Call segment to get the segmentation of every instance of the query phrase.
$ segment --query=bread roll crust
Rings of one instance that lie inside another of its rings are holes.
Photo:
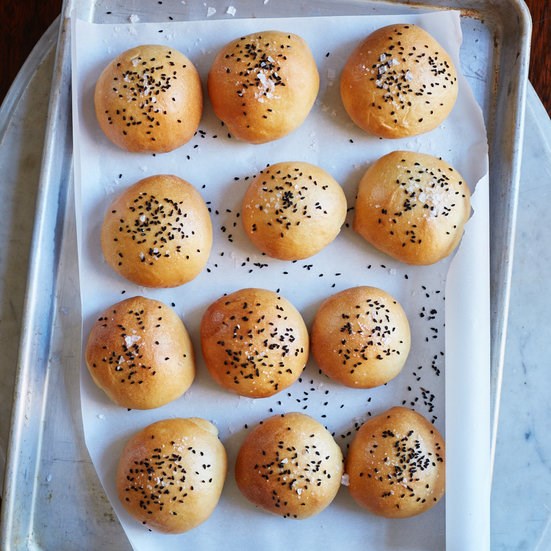
[[[382,157],[369,167],[360,182],[355,207],[353,229],[376,248],[398,260],[412,265],[428,265],[439,261],[451,254],[460,242],[465,224],[470,216],[470,191],[462,176],[446,162],[430,155],[404,151],[394,151]]]
[[[138,521],[155,530],[166,533],[181,533],[191,530],[208,519],[218,503],[226,477],[227,467],[226,451],[218,438],[218,431],[213,424],[203,419],[193,418],[177,418],[159,421],[144,428],[129,439],[120,457],[117,470],[117,494],[125,509]]]
[[[433,37],[418,26],[410,24],[395,24],[378,29],[361,42],[350,56],[342,72],[340,86],[342,100],[346,110],[353,121],[362,129],[383,138],[398,138],[417,135],[430,131],[441,124],[454,107],[458,92],[457,72],[449,55]]]
[[[202,350],[206,365],[214,380],[224,388],[239,395],[254,398],[261,398],[271,396],[293,384],[302,372],[308,359],[309,341],[307,328],[298,310],[283,297],[272,291],[255,288],[246,288],[222,297],[212,303],[203,315],[200,329]]]
[[[258,144],[279,139],[299,127],[307,117],[315,101],[319,88],[319,76],[315,61],[306,42],[298,35],[277,31],[263,31],[238,38],[225,45],[216,56],[208,75],[208,92],[215,113],[227,126],[232,135],[243,141]]]
[[[421,415],[412,410],[401,407],[394,407],[364,423],[357,433],[350,445],[346,463],[350,493],[357,503],[377,515],[392,518],[402,518],[418,515],[433,507],[443,496],[445,489],[445,444],[438,430]]]
[[[191,281],[205,268],[212,245],[212,225],[207,207],[199,192],[189,183],[173,175],[155,175],[139,181],[117,197],[107,210],[102,227],[101,242],[104,256],[109,265],[123,277],[139,285],[150,287],[175,287]]]
[[[318,422],[309,416],[299,413],[288,413],[271,417],[255,427],[247,436],[238,453],[235,469],[236,482],[243,495],[254,504],[272,513],[288,518],[302,519],[318,514],[332,502],[340,487],[343,471],[343,457],[340,449],[329,432]]]
[[[340,185],[324,170],[309,163],[295,161],[278,163],[266,168],[251,183],[244,197],[242,205],[242,220],[245,231],[256,247],[272,257],[284,260],[295,260],[307,258],[319,252],[336,238],[345,220],[347,209],[346,197]]]
[[[195,374],[195,367],[193,346],[184,324],[174,311],[160,301],[138,296],[129,298],[107,308],[96,320],[88,336],[85,353],[86,364],[93,381],[117,405],[132,409],[152,409],[166,404],[181,396],[192,384]]]
[[[116,145],[130,152],[169,152],[188,142],[193,136],[199,126],[203,105],[201,83],[197,70],[187,57],[173,48],[161,45],[141,45],[122,53],[107,65],[96,83],[94,99],[97,120],[105,135]]]
[[[331,296],[322,303],[314,319],[311,332],[311,341],[312,353],[318,365],[327,376],[347,386],[354,388],[372,388],[386,383],[398,375],[406,362],[409,353],[411,340],[409,323],[402,307],[393,297],[381,289],[365,286],[359,286],[342,291]]]

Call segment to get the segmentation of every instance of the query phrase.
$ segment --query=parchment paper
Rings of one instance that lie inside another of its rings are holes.
[[[75,20],[73,28],[73,99],[76,205],[84,341],[98,314],[109,305],[138,294],[173,304],[192,336],[197,357],[197,378],[185,396],[155,411],[128,411],[113,405],[93,383],[82,361],[81,398],[85,440],[99,477],[134,549],[241,549],[252,544],[259,549],[303,548],[380,550],[485,549],[489,524],[489,272],[486,136],[481,113],[462,75],[458,101],[450,117],[437,129],[420,137],[384,141],[361,132],[348,118],[339,98],[338,81],[341,69],[353,47],[372,30],[394,22],[412,22],[424,27],[447,49],[459,69],[460,19],[456,11],[423,15],[231,20],[152,24],[96,25]],[[299,33],[311,47],[320,71],[321,85],[317,103],[305,123],[294,133],[276,142],[253,146],[232,139],[213,113],[207,97],[199,134],[188,144],[169,154],[130,154],[115,147],[103,135],[96,122],[93,107],[93,91],[97,77],[110,60],[124,50],[143,43],[167,43],[183,52],[196,64],[204,84],[210,65],[220,46],[241,35],[269,28]],[[293,263],[274,260],[260,254],[245,237],[238,216],[240,202],[251,178],[269,163],[298,159],[322,166],[340,182],[352,208],[359,180],[371,162],[397,148],[439,155],[457,168],[475,192],[475,210],[448,278],[450,258],[430,267],[409,267],[380,254],[351,231],[351,214],[339,237],[326,249],[310,259]],[[395,405],[406,405],[425,415],[445,436],[447,444],[447,497],[427,513],[411,519],[389,520],[375,517],[357,507],[343,486],[335,501],[322,514],[302,522],[274,517],[254,507],[240,495],[233,478],[234,457],[250,426],[278,412],[303,411],[325,424],[344,451],[362,421]],[[206,371],[200,353],[198,329],[202,313],[219,295],[252,285],[278,291],[298,308],[309,325],[320,303],[329,295],[355,285],[377,285],[392,294],[402,303],[412,326],[412,350],[402,373],[387,385],[371,390],[348,389],[328,380],[311,360],[299,382],[272,398],[254,400],[235,396],[216,386]],[[215,422],[228,452],[229,473],[221,500],[211,519],[187,534],[168,536],[150,532],[128,516],[117,500],[114,481],[119,453],[130,435],[153,421],[174,416],[200,416]],[[100,229],[105,210],[114,197],[141,178],[158,173],[174,173],[195,185],[211,208],[215,241],[207,268],[196,280],[176,289],[154,290],[135,286],[116,275],[101,258]]]

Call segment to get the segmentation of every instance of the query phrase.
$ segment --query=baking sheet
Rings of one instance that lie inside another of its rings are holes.
[[[256,253],[243,236],[235,214],[249,178],[268,163],[300,157],[325,168],[342,183],[351,206],[358,180],[370,161],[395,148],[414,149],[444,157],[460,171],[472,187],[487,173],[486,143],[481,113],[462,78],[459,103],[442,127],[425,136],[389,142],[364,135],[346,118],[338,99],[338,73],[353,44],[370,31],[391,21],[387,18],[336,18],[189,22],[174,24],[94,26],[77,21],[75,32],[74,109],[76,129],[77,218],[79,234],[84,335],[101,309],[132,294],[144,294],[173,304],[195,338],[202,310],[223,292],[254,285],[278,289],[300,309],[309,323],[320,301],[333,292],[358,284],[377,285],[394,294],[403,304],[413,323],[414,346],[405,371],[398,379],[379,389],[358,392],[340,388],[318,374],[314,364],[309,364],[301,381],[286,394],[255,401],[228,395],[214,385],[199,362],[198,376],[191,390],[178,402],[150,412],[127,412],[110,405],[83,371],[82,386],[83,414],[87,445],[109,497],[113,498],[113,473],[118,453],[130,433],[153,420],[172,415],[202,415],[218,424],[232,461],[245,433],[243,426],[280,411],[303,410],[327,424],[344,448],[358,421],[404,401],[429,417],[444,432],[444,348],[458,360],[454,373],[469,391],[476,382],[465,378],[457,352],[466,350],[464,342],[449,339],[450,323],[464,327],[464,313],[469,320],[474,297],[482,329],[489,327],[487,269],[473,270],[472,261],[488,258],[487,225],[487,178],[477,188],[478,215],[469,223],[465,241],[475,248],[473,253],[456,257],[457,270],[479,274],[465,298],[462,278],[445,293],[462,297],[456,314],[446,307],[447,336],[444,340],[444,284],[448,261],[431,268],[407,268],[373,251],[346,227],[332,246],[309,261],[292,264],[272,261]],[[277,26],[302,35],[313,49],[323,82],[318,101],[306,124],[291,136],[265,146],[250,146],[228,139],[207,105],[200,133],[191,143],[168,155],[131,155],[114,149],[95,125],[91,99],[94,83],[104,65],[120,51],[139,43],[165,41],[180,49],[196,63],[203,78],[218,47],[238,35],[263,29]],[[460,542],[459,535],[467,530],[478,543],[486,543],[489,476],[489,461],[478,462],[468,471],[470,479],[480,484],[481,492],[465,493],[463,461],[467,436],[460,421],[465,412],[478,415],[474,437],[481,442],[480,457],[489,457],[488,332],[476,331],[461,338],[473,339],[473,376],[480,379],[481,402],[473,402],[454,390],[453,409],[446,391],[446,439],[458,462],[448,462],[448,477],[456,483],[448,489],[446,500],[420,518],[397,522],[380,520],[357,510],[343,490],[330,508],[310,521],[286,522],[255,510],[238,495],[230,475],[218,510],[205,525],[180,538],[152,535],[128,520],[115,499],[111,499],[133,544],[144,549],[180,539],[199,548],[224,543],[246,544],[250,521],[262,527],[261,547],[301,541],[341,542],[334,537],[345,527],[351,548],[364,546],[367,533],[374,549],[390,543],[410,549],[417,538],[419,549],[439,549],[443,547],[446,510],[471,510],[474,516],[447,516],[447,542]],[[114,195],[138,179],[157,172],[174,172],[195,184],[211,204],[216,238],[207,271],[192,283],[170,291],[145,290],[119,280],[102,261],[98,234],[104,210]],[[399,17],[427,28],[457,58],[457,48],[461,37],[458,13]],[[286,529],[273,540],[272,530]],[[435,310],[434,314],[420,318],[420,314]],[[457,143],[456,135],[470,137]]]

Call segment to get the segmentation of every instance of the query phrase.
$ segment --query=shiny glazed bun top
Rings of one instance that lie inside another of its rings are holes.
[[[226,451],[218,438],[218,429],[209,421],[199,418],[172,418],[153,423],[133,435],[127,443],[120,457],[117,472],[117,494],[123,506],[135,519],[150,528],[165,533],[181,533],[191,530],[208,519],[217,505],[224,485],[227,469]]]
[[[227,390],[246,397],[259,398],[271,396],[293,384],[303,371],[308,358],[309,346],[308,330],[298,310],[286,299],[273,291],[256,288],[245,288],[221,297],[208,307],[201,321],[201,345],[206,365],[214,380]]]
[[[203,106],[201,83],[197,70],[187,57],[173,48],[160,45],[141,45],[124,52],[110,62],[101,74],[96,84],[94,100],[97,120],[104,133],[113,143],[130,152],[168,152],[181,146],[191,139],[198,128]]]
[[[190,338],[182,321],[174,311],[162,302],[144,297],[132,297],[106,308],[94,322],[87,341],[85,356],[88,369],[93,380],[117,405],[132,409],[152,409],[167,404],[182,395],[192,384],[195,374],[194,352]]]
[[[452,110],[458,94],[457,73],[450,56],[432,36],[418,26],[410,24],[395,24],[376,30],[357,46],[344,67],[341,77],[341,96],[346,110],[354,122],[362,129],[383,138],[398,138],[422,134],[439,126]]]
[[[310,163],[293,161],[277,163],[264,169],[251,183],[244,197],[242,207],[242,219],[244,228],[251,241],[262,251],[270,256],[284,260],[294,260],[307,258],[319,252],[336,238],[345,220],[347,209],[346,197],[341,187],[328,172]]]
[[[433,507],[444,496],[445,486],[445,444],[439,432],[423,415],[403,407],[394,407],[365,422],[358,431],[350,445],[345,468],[349,478],[349,490],[352,496],[359,504],[375,514],[391,518],[402,518],[417,515]]]
[[[212,244],[212,225],[207,207],[201,195],[192,184],[174,175],[156,175],[141,180],[128,188],[113,201],[107,210],[102,227],[101,238],[102,250],[107,263],[123,277],[139,285],[158,288],[175,287],[191,281],[203,270],[208,260]]]
[[[319,87],[319,76],[314,59],[306,42],[295,34],[277,31],[263,31],[238,38],[222,48],[214,60],[208,76],[208,91],[215,113],[228,127],[231,133],[237,138],[250,143],[264,143],[283,137],[302,124],[313,106]]]
[[[316,420],[304,414],[294,412],[271,417],[255,427],[249,434],[240,448],[235,465],[235,477],[239,489],[248,500],[269,512],[288,518],[303,519],[318,514],[330,504],[335,497],[340,487],[343,473],[343,458],[341,450],[328,430]]]
[[[311,332],[311,345],[314,358],[323,372],[334,380],[353,388],[372,388],[386,383],[398,375],[406,362],[409,353],[411,340],[409,322],[403,309],[396,299],[381,289],[367,286],[358,286],[341,291],[326,299],[321,305],[314,319]]]
[[[430,265],[450,255],[460,242],[465,224],[470,216],[470,192],[466,182],[459,173],[445,161],[431,155],[405,151],[395,151],[382,157],[369,167],[360,182],[355,208],[353,227],[356,232],[378,249],[400,261],[416,265]]]

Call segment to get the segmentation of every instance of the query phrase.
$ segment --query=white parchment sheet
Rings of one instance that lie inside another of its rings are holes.
[[[173,304],[192,336],[197,358],[197,378],[185,396],[155,411],[128,411],[113,405],[93,383],[82,361],[81,400],[86,443],[97,472],[134,549],[240,549],[253,545],[255,549],[322,549],[403,550],[485,549],[489,525],[489,270],[486,136],[481,113],[464,78],[460,77],[459,99],[451,115],[441,127],[428,134],[410,139],[383,140],[367,135],[352,124],[341,105],[338,82],[342,67],[354,46],[371,31],[396,21],[420,24],[446,48],[459,68],[460,18],[456,11],[398,17],[363,16],[274,19],[245,19],[153,24],[97,25],[75,20],[73,28],[73,102],[77,225],[84,342],[98,313],[115,302],[139,294]],[[318,100],[304,125],[284,139],[262,145],[248,145],[231,138],[213,113],[207,95],[200,131],[186,146],[168,154],[130,154],[115,147],[103,135],[94,117],[93,94],[96,79],[110,60],[124,50],[143,43],[168,44],[184,53],[196,64],[204,84],[210,65],[220,46],[241,35],[269,28],[297,33],[307,41],[319,66],[321,85]],[[296,262],[275,261],[259,253],[245,237],[238,215],[241,199],[252,177],[268,164],[291,160],[311,161],[331,173],[341,184],[352,208],[359,180],[370,162],[397,148],[439,155],[456,167],[475,192],[474,212],[448,278],[450,259],[430,267],[407,267],[377,252],[350,229],[352,211],[338,239],[313,258]],[[232,475],[237,451],[251,425],[278,412],[301,411],[325,423],[344,451],[360,422],[393,406],[404,404],[425,415],[446,435],[448,464],[446,498],[430,511],[414,519],[390,520],[375,517],[356,506],[343,485],[335,501],[320,515],[304,521],[276,518],[254,507],[240,495]],[[412,350],[402,374],[385,386],[369,390],[349,389],[328,380],[311,360],[297,384],[273,397],[259,400],[241,398],[224,391],[211,380],[201,358],[198,330],[203,311],[221,294],[254,285],[278,291],[300,310],[309,325],[321,301],[336,292],[355,285],[377,285],[394,295],[402,304],[412,325]],[[128,516],[117,500],[114,479],[119,454],[130,435],[153,421],[175,416],[201,416],[217,424],[229,458],[228,476],[219,506],[207,522],[185,535],[168,536],[150,532]],[[103,261],[100,245],[100,228],[105,211],[114,197],[141,178],[160,173],[174,173],[195,185],[210,206],[215,238],[207,269],[193,281],[173,290],[142,289],[120,278]]]

